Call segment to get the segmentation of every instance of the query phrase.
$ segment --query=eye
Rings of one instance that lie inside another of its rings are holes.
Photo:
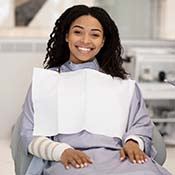
[[[82,33],[80,30],[74,30],[73,33],[78,35]]]
[[[92,35],[91,33],[92,37],[96,38],[100,37],[100,34],[96,33],[92,33]]]

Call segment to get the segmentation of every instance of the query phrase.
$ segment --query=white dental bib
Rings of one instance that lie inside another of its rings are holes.
[[[130,104],[133,94],[135,86],[135,81],[131,80],[123,80],[119,78],[114,78],[109,75],[102,73],[92,69],[81,69],[76,71],[59,73],[55,71],[38,68],[34,68],[32,86],[32,98],[34,110],[34,128],[33,135],[38,136],[53,136],[58,134],[71,134],[86,130],[89,132],[109,136],[122,138],[126,128]]]

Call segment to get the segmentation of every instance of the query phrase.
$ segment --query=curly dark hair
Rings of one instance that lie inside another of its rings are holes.
[[[104,32],[105,41],[104,45],[96,56],[97,61],[100,67],[105,73],[109,74],[114,77],[119,77],[123,79],[127,78],[127,73],[122,66],[123,62],[122,56],[121,56],[123,48],[122,48],[120,40],[119,35],[118,29],[115,23],[108,14],[105,10],[99,7],[90,7],[83,5],[77,5],[67,9],[59,18],[55,23],[55,27],[53,29],[52,33],[50,34],[50,38],[47,44],[47,53],[44,62],[45,68],[57,67],[60,68],[68,59],[69,61],[70,51],[68,45],[68,44],[65,39],[71,25],[73,21],[77,19],[79,17],[85,15],[90,15],[98,20],[101,24],[103,28]]]

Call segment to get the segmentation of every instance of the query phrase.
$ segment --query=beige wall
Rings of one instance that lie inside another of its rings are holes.
[[[42,63],[45,53],[36,53],[19,51],[15,52],[2,52],[1,50],[0,55],[0,61],[1,65],[0,72],[0,110],[0,139],[8,138],[10,135],[12,126],[16,121],[17,117],[20,115],[25,96],[30,83],[31,82],[32,74],[33,67],[41,67]]]
[[[162,5],[161,10],[162,10],[161,27],[161,34],[162,38],[167,39],[175,39],[175,25],[174,21],[175,17],[175,0],[165,0],[167,1],[162,1]]]

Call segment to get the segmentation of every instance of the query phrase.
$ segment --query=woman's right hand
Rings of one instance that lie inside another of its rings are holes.
[[[68,169],[70,168],[70,165],[76,168],[83,168],[88,166],[88,164],[92,164],[92,162],[89,156],[87,156],[84,152],[77,150],[76,150],[72,148],[67,148],[69,149],[65,149],[61,156],[61,161],[67,170]]]

